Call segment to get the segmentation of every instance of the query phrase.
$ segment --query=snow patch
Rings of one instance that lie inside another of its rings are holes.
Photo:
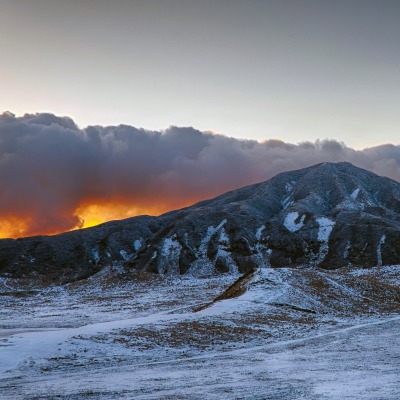
[[[285,210],[289,207],[289,206],[293,204],[293,201],[290,201],[291,197],[291,195],[290,195],[284,199],[281,203],[284,211]]]
[[[287,184],[286,182],[285,189],[288,194],[289,193],[293,190],[294,184],[296,182],[288,182]]]
[[[182,247],[178,241],[177,235],[175,233],[172,237],[167,237],[164,241],[161,253],[162,253],[162,256],[170,260],[172,260],[176,259],[179,255],[182,248]]]
[[[119,252],[122,258],[126,261],[130,260],[130,256],[129,255],[126,251],[122,250],[119,251],[121,252]]]
[[[293,201],[290,201],[290,200],[292,196],[292,192],[294,188],[294,186],[296,182],[294,181],[286,183],[285,188],[285,190],[288,195],[286,198],[281,201],[281,203],[283,210],[287,209],[289,206],[293,204]]]
[[[304,223],[305,215],[303,215],[298,223],[294,222],[298,219],[300,213],[296,212],[291,212],[289,213],[288,213],[284,221],[284,225],[289,231],[294,232],[295,232],[301,229],[304,225]]]
[[[348,258],[350,247],[351,249],[350,241],[347,241],[346,246],[343,253],[343,258],[346,259]]]
[[[210,226],[207,228],[207,232],[200,244],[200,245],[197,251],[197,259],[192,264],[189,271],[193,276],[207,276],[213,274],[215,270],[214,262],[220,258],[224,259],[225,263],[229,268],[231,274],[235,275],[239,272],[236,264],[232,258],[229,250],[230,246],[230,240],[224,228],[224,226],[228,220],[224,219],[216,227]],[[220,233],[216,244],[217,246],[216,253],[212,260],[209,259],[207,254],[210,240],[216,233]]]
[[[319,251],[318,263],[320,263],[326,256],[328,254],[329,248],[328,241],[329,243],[329,238],[335,224],[335,222],[325,217],[320,217],[316,219],[316,220],[319,225],[318,237],[318,241],[320,241],[321,245]]]
[[[100,257],[97,249],[93,249],[92,252],[92,258],[95,264],[96,266],[100,260]]]
[[[262,225],[262,226],[258,228],[255,235],[258,242],[256,242],[254,247],[252,249],[256,251],[255,257],[256,257],[258,265],[262,268],[266,268],[270,267],[270,259],[272,252],[265,243],[260,243],[260,241],[262,234],[265,229],[265,225]]]
[[[172,236],[165,238],[160,249],[160,256],[157,263],[157,268],[160,275],[169,274],[179,274],[179,258],[181,253],[182,247],[180,243],[176,234],[173,234]],[[155,259],[154,253],[152,259]]]
[[[353,200],[356,200],[359,194],[360,190],[360,188],[358,188],[354,190],[351,195],[350,195]]]
[[[262,225],[262,226],[258,228],[255,235],[257,240],[260,240],[262,233],[265,228],[265,225]]]
[[[136,252],[142,247],[141,240],[142,239],[136,239],[134,242],[134,248]]]
[[[328,242],[329,241],[329,237],[332,231],[335,224],[335,222],[325,217],[320,217],[316,219],[316,220],[319,225],[318,237],[318,241],[324,242]]]
[[[228,237],[224,228],[222,228],[220,234],[220,239],[219,243],[224,245],[229,246],[230,242]]]
[[[218,243],[218,248],[217,253],[215,259],[221,258],[224,259],[228,266],[231,274],[236,274],[238,273],[238,269],[234,261],[231,256],[231,254],[228,250],[230,247],[230,241],[228,236],[223,226],[220,231],[220,235]]]
[[[378,266],[382,266],[382,253],[381,248],[383,243],[384,244],[386,239],[386,235],[382,235],[382,237],[380,239],[377,249],[377,264]]]
[[[198,250],[199,256],[204,257],[206,257],[207,253],[207,250],[209,242],[214,233],[218,232],[225,224],[228,221],[225,219],[221,221],[217,227],[209,226],[207,229],[207,233],[205,237],[203,239],[200,245]]]

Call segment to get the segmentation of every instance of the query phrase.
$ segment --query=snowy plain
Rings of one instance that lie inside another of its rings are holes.
[[[344,271],[326,271],[315,269],[259,269],[247,283],[244,294],[212,303],[206,308],[200,307],[211,302],[239,277],[230,275],[204,279],[185,277],[130,276],[117,270],[108,269],[85,281],[54,287],[27,286],[11,280],[0,280],[0,399],[278,399],[398,399],[400,391],[400,341],[399,286],[400,266],[367,269],[348,269]]]

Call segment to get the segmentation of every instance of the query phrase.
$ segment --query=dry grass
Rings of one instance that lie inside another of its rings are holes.
[[[238,326],[228,325],[215,321],[202,322],[198,321],[184,321],[164,327],[141,328],[130,330],[123,330],[118,333],[118,337],[113,339],[113,343],[121,343],[128,347],[137,347],[141,350],[147,350],[155,347],[176,348],[183,348],[188,347],[203,350],[211,348],[215,346],[231,343],[247,342],[255,339],[261,336],[265,338],[269,336],[264,330],[242,325]]]

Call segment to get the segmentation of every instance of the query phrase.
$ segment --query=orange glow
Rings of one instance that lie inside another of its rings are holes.
[[[149,204],[143,206],[143,200],[141,206],[125,203],[127,202],[110,202],[92,203],[81,205],[74,211],[73,215],[79,219],[80,223],[68,230],[73,230],[92,227],[113,220],[119,220],[142,215],[148,215],[157,216],[166,212],[188,206],[202,199],[191,198],[181,199],[165,198],[163,202],[153,202],[149,201]],[[61,233],[66,231],[60,226],[54,225],[43,228],[35,227],[35,218],[22,216],[20,217],[3,215],[1,219],[0,230],[0,238],[18,238],[39,235],[52,235]]]
[[[25,236],[28,229],[28,221],[17,217],[12,216],[1,220],[0,228],[0,238],[16,238],[20,237]]]
[[[79,228],[88,228],[110,221],[124,219],[141,215],[146,215],[157,216],[169,211],[182,208],[193,204],[202,199],[184,199],[187,201],[169,199],[162,203],[145,205],[140,206],[132,204],[128,204],[121,202],[97,203],[99,204],[94,203],[80,206],[75,213],[83,222],[83,226]]]
[[[158,215],[167,210],[154,207],[142,208],[130,205],[106,203],[107,204],[92,204],[80,207],[76,212],[76,215],[83,220],[83,228],[92,227],[105,222],[115,220],[119,220],[131,217],[145,214],[152,215]]]
[[[108,221],[123,219],[145,214],[152,215],[158,215],[169,210],[166,208],[158,208],[154,207],[142,208],[130,205],[110,204],[92,204],[78,208],[75,213],[84,224],[75,227],[71,230],[92,227]],[[44,234],[47,235],[62,233],[63,229],[41,232],[31,229],[29,220],[12,216],[13,217],[3,217],[0,226],[0,238],[17,238]]]

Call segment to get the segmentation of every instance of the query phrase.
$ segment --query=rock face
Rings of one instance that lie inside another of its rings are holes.
[[[0,273],[15,276],[43,275],[53,280],[70,281],[88,277],[108,264],[119,263],[129,268],[162,274],[190,274],[201,276],[219,273],[247,272],[259,266],[286,267],[309,265],[330,269],[352,265],[362,267],[400,263],[400,184],[387,178],[381,177],[348,163],[323,163],[308,168],[280,174],[265,182],[245,187],[177,211],[170,212],[158,217],[143,216],[104,224],[100,226],[49,237],[44,236],[12,240],[0,240]]]

